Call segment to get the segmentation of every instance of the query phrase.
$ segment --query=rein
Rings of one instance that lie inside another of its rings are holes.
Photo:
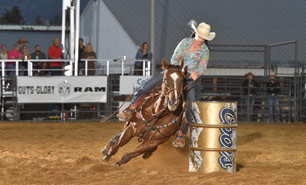
[[[183,97],[182,98],[182,104],[183,108],[180,113],[175,119],[170,122],[169,123],[157,126],[155,126],[156,122],[161,118],[158,118],[168,110],[168,108],[167,110],[169,100],[168,99],[168,94],[172,91],[177,90],[177,88],[169,88],[169,87],[165,85],[165,86],[168,90],[164,93],[161,92],[159,95],[162,97],[164,97],[164,100],[162,109],[158,113],[154,113],[153,110],[154,108],[152,104],[151,107],[151,113],[153,118],[152,118],[148,121],[144,118],[143,113],[143,106],[152,98],[153,100],[155,93],[156,92],[153,92],[154,94],[145,100],[140,108],[140,114],[141,118],[144,122],[146,126],[144,133],[143,133],[139,136],[138,140],[140,143],[142,138],[143,140],[147,135],[149,131],[154,130],[156,130],[155,131],[151,136],[149,140],[151,140],[155,132],[158,130],[168,127],[175,124],[175,123],[180,122],[177,120],[181,119],[182,116],[186,110],[185,103],[184,93],[184,89],[181,90],[179,98]],[[152,123],[150,126],[150,122],[152,121]]]

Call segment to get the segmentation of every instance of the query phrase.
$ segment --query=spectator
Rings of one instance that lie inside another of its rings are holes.
[[[257,89],[255,88],[259,87],[258,83],[255,81],[253,79],[254,76],[253,75],[251,72],[249,72],[245,74],[246,79],[247,78],[243,83],[242,85],[243,89],[243,93],[245,101],[246,109],[245,120],[248,121],[252,121],[251,116],[253,113],[253,109],[255,101],[256,91]]]
[[[8,55],[7,48],[5,44],[2,44],[1,47],[0,59],[8,59]]]
[[[36,61],[34,62],[33,63],[33,75],[36,76],[41,75],[45,75],[45,71],[47,67],[47,63],[46,62],[42,62]],[[40,47],[41,46],[37,45],[35,47],[35,52],[32,53],[31,56],[32,59],[37,59],[35,60],[42,59],[46,59],[46,57],[45,53],[44,53],[40,51]]]
[[[21,59],[24,60],[30,59],[31,57],[28,51],[28,49],[26,45],[24,45],[22,46],[21,55]],[[23,67],[24,73],[24,75],[27,75],[28,63],[27,61],[24,61],[20,63]]]
[[[83,38],[79,38],[79,60],[81,56],[85,49],[85,46],[83,45],[84,41]]]
[[[21,54],[19,50],[20,50],[19,45],[17,44],[15,44],[13,49],[8,53],[8,59],[21,59]]]
[[[81,56],[81,59],[96,59],[96,54],[93,50],[91,42],[90,44],[89,42],[86,46],[84,51]],[[95,75],[95,61],[88,61],[88,75],[92,76]],[[81,62],[82,74],[85,75],[85,62],[83,61]]]
[[[15,44],[13,49],[8,53],[8,59],[21,59],[21,53],[19,51],[20,49],[18,44]],[[6,65],[7,70],[7,74],[8,76],[12,76],[15,75],[16,62],[7,62]],[[20,69],[22,69],[20,73],[20,75],[23,75],[23,66],[20,66],[19,64]]]
[[[148,44],[147,42],[143,42],[141,49],[140,48],[136,54],[136,59],[138,60],[142,59],[140,60],[151,60],[152,58],[152,54],[149,50]],[[136,61],[134,67],[134,75],[143,75],[143,61]]]
[[[25,43],[29,42],[23,38],[21,38],[17,41],[17,45],[18,44],[20,49],[22,49],[25,44]]]
[[[80,73],[82,69],[81,58],[83,51],[84,53],[85,47],[83,44],[84,42],[83,38],[79,38],[79,46],[78,61],[78,72]]]
[[[29,54],[28,49],[26,45],[24,45],[22,46],[21,55],[21,59],[25,60],[30,59],[31,59],[31,55]]]
[[[53,44],[49,49],[48,54],[48,58],[51,59],[62,59],[62,52],[61,50],[59,38],[54,38],[53,40]],[[53,76],[59,76],[63,75],[63,71],[62,70],[63,66],[63,62],[50,62],[49,64],[50,74]],[[50,104],[49,107],[49,111],[54,112],[52,111],[57,111],[59,110],[59,106],[55,104]],[[54,116],[59,117],[59,114],[57,113],[51,113],[50,116]]]
[[[279,98],[277,97],[280,93],[280,84],[275,81],[275,75],[273,74],[272,73],[269,77],[269,81],[267,84],[267,93],[268,97],[269,109],[270,121],[272,122],[277,121],[275,122],[280,122],[280,115]],[[275,107],[275,112],[274,110]]]
[[[62,59],[62,50],[61,50],[59,38],[54,38],[53,41],[53,45],[49,48],[48,53],[48,58],[51,59]],[[59,76],[63,74],[62,67],[63,69],[63,62],[59,62],[55,61],[57,62],[50,62],[49,64],[49,68],[51,72],[51,75],[55,76]]]

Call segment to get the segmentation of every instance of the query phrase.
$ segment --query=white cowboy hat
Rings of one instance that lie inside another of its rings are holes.
[[[200,23],[196,30],[197,33],[199,37],[200,37],[206,40],[210,41],[214,39],[216,35],[216,33],[214,32],[210,32],[211,27],[210,26],[210,25],[203,22],[201,23]]]

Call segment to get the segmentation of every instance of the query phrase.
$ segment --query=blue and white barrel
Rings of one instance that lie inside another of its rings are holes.
[[[236,143],[237,136],[236,132],[237,124],[237,102],[225,102],[209,101],[207,102],[193,102],[192,105],[194,116],[194,120],[190,127],[190,144],[189,167],[189,172],[196,172],[209,173],[217,171],[225,171],[235,173],[236,171],[237,152]]]

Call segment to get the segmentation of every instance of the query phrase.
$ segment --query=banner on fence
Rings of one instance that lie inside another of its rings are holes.
[[[151,76],[120,76],[120,94],[124,95],[128,95],[133,93],[137,88],[145,83],[150,77]]]
[[[80,76],[76,77],[72,76],[42,77],[33,77],[17,76],[17,102],[20,103],[82,103],[86,102],[91,103],[105,103],[107,100],[107,77],[103,76]]]

